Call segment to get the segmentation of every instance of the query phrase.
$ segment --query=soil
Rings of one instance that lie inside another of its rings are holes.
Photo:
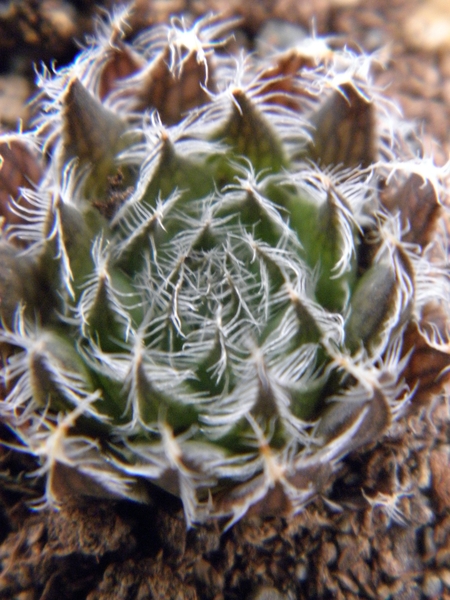
[[[125,600],[168,599],[185,600],[380,599],[419,600],[423,598],[450,600],[450,413],[446,398],[441,397],[420,414],[398,424],[380,444],[346,458],[324,498],[320,497],[293,519],[247,517],[222,535],[217,524],[187,531],[179,501],[155,489],[150,507],[121,501],[75,498],[63,504],[59,512],[29,510],[27,502],[40,495],[39,484],[24,475],[36,467],[30,458],[4,448],[0,452],[0,599],[37,600]],[[169,12],[187,9],[196,15],[212,8],[243,17],[239,36],[251,42],[269,19],[285,19],[310,31],[313,16],[317,33],[343,37],[350,45],[378,55],[377,80],[408,118],[420,124],[425,148],[441,164],[447,160],[449,145],[450,95],[450,12],[443,0],[315,0],[255,0],[251,2],[214,0],[136,0],[135,30],[150,21],[166,19]],[[72,59],[76,48],[73,40],[91,29],[93,9],[90,2],[47,1],[20,1],[0,7],[1,74],[0,79],[0,119],[4,127],[16,127],[18,117],[26,123],[29,116],[26,101],[33,89],[32,62],[55,58],[60,65]]]

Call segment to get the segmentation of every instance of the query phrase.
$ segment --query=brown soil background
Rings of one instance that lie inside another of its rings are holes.
[[[74,499],[63,506],[60,512],[30,512],[25,503],[40,492],[20,471],[33,469],[32,460],[0,448],[0,599],[37,600],[124,600],[177,599],[201,600],[388,599],[411,600],[432,599],[450,600],[450,477],[449,408],[445,399],[438,399],[425,413],[399,425],[381,444],[346,458],[328,493],[334,505],[319,498],[294,519],[244,519],[222,537],[215,526],[186,531],[179,502],[156,491],[150,508],[125,502]],[[413,119],[420,125],[425,148],[440,164],[448,160],[450,109],[450,8],[447,0],[315,0],[238,1],[234,0],[137,0],[136,29],[149,21],[162,20],[175,11],[188,10],[196,16],[210,9],[243,16],[240,36],[251,41],[268,19],[284,19],[310,30],[313,16],[318,34],[338,35],[369,52],[378,52],[381,64],[376,71],[377,81],[401,107],[406,119]],[[76,49],[73,40],[92,28],[92,15],[100,5],[84,2],[18,0],[0,9],[0,121],[5,128],[16,127],[19,118],[26,122],[30,113],[25,101],[33,91],[32,63],[55,58],[59,65],[71,59]]]

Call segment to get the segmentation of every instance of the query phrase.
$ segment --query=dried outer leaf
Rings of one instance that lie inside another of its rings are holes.
[[[247,514],[250,516],[252,515],[259,516],[284,515],[288,515],[292,513],[292,505],[283,488],[280,482],[276,482],[275,484],[260,501],[251,506]]]
[[[286,479],[298,489],[306,489],[310,486],[310,482],[314,480],[317,491],[323,490],[325,486],[330,484],[330,479],[333,469],[331,461],[321,462],[311,457],[310,461],[306,460],[303,465],[300,461],[297,466],[294,475],[286,477],[288,478]]]
[[[400,210],[402,221],[402,229],[406,231],[402,238],[402,242],[413,243],[425,247],[431,242],[435,231],[437,221],[441,214],[441,206],[438,200],[435,188],[429,181],[425,181],[417,174],[413,172],[398,190],[393,179],[380,194],[382,204],[393,214]]]
[[[205,89],[216,91],[212,67],[207,57],[204,62],[199,62],[193,52],[187,55],[183,60],[180,72],[174,74],[169,67],[171,60],[171,52],[168,46],[151,64],[147,70],[142,73],[142,79],[136,81],[138,87],[132,91],[135,96],[136,110],[156,109],[163,123],[167,125],[175,124],[181,121],[188,111],[201,106],[209,102],[209,96]]]
[[[57,461],[56,460],[49,481],[52,496],[60,503],[71,501],[88,497],[93,498],[103,498],[118,499],[124,497],[140,502],[148,502],[149,498],[143,484],[137,481],[130,485],[128,481],[123,483],[123,493],[120,493],[120,489],[117,485],[116,492],[103,486],[94,479],[94,473],[90,476],[80,470]],[[106,473],[111,474],[111,477],[119,477],[113,468],[103,461],[99,467],[105,475],[104,479],[107,480]],[[92,450],[92,454],[91,458],[100,462],[101,459],[97,455],[96,450]]]
[[[360,402],[352,401],[334,401],[324,413],[317,429],[317,434],[323,437],[326,443],[322,451],[326,453],[328,444],[330,444],[330,452],[333,459],[341,457],[369,443],[377,441],[390,425],[391,419],[391,411],[385,396],[379,387],[372,389],[372,394],[368,397],[368,392],[362,391],[366,398]],[[349,432],[360,418],[360,422],[354,432],[347,436],[346,432]],[[335,451],[331,444],[335,442]],[[338,438],[343,441],[340,444]]]
[[[303,53],[300,48],[292,48],[281,55],[278,59],[276,65],[271,66],[264,71],[261,76],[261,80],[267,80],[267,84],[264,88],[264,93],[268,93],[268,101],[288,107],[298,111],[302,109],[302,99],[310,99],[314,97],[306,88],[301,86],[299,75],[303,69],[312,69],[317,67],[317,62],[313,57]]]
[[[339,165],[350,168],[370,166],[376,159],[376,135],[374,105],[362,96],[352,83],[341,84],[339,91],[334,91],[314,116],[312,123],[315,127],[312,141],[308,149],[308,157],[324,166],[334,166]]]
[[[420,323],[413,322],[409,324],[404,336],[403,354],[413,351],[403,373],[404,377],[411,390],[417,387],[411,403],[413,409],[429,405],[442,390],[444,386],[450,379],[450,346],[449,342],[439,345],[431,345],[421,331],[433,333],[431,326],[442,334],[445,340],[447,321],[447,316],[437,303],[430,303],[423,308]]]
[[[22,222],[22,218],[11,210],[11,199],[20,204],[25,205],[25,200],[20,194],[20,188],[32,188],[39,183],[43,173],[42,167],[39,161],[33,152],[24,144],[18,140],[11,140],[7,142],[0,143],[0,216],[5,218],[5,224],[14,224]]]
[[[109,52],[109,57],[103,66],[99,81],[99,85],[98,90],[99,96],[102,100],[117,88],[117,81],[133,75],[144,67],[144,62],[131,48],[120,39],[112,41],[112,46]]]
[[[264,473],[259,474],[250,480],[214,497],[215,510],[219,516],[238,515],[242,512],[249,516],[273,516],[274,514],[287,516],[292,514],[295,510],[292,500],[287,492],[286,486],[291,487],[293,491],[297,489],[299,495],[305,504],[317,494],[316,486],[311,486],[312,476],[316,477],[318,482],[325,482],[328,478],[331,469],[330,465],[315,464],[304,468],[303,472],[290,477],[284,476],[270,484],[268,482]],[[321,472],[326,469],[326,475]],[[297,482],[303,487],[299,487]]]

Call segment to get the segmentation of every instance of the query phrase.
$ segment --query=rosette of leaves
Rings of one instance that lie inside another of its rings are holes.
[[[4,223],[0,252],[1,341],[3,354],[1,419],[17,434],[17,449],[34,454],[41,464],[35,475],[46,477],[43,505],[59,503],[66,494],[110,495],[145,501],[150,482],[181,498],[188,525],[222,517],[229,527],[251,509],[261,514],[296,513],[328,486],[339,461],[349,453],[382,439],[395,421],[430,403],[443,387],[449,366],[447,245],[445,235],[446,170],[422,155],[420,143],[370,81],[371,58],[345,49],[331,49],[326,40],[315,37],[286,50],[252,55],[232,51],[231,30],[237,24],[211,15],[191,24],[187,17],[145,31],[132,41],[126,40],[126,10],[102,24],[70,67],[40,74],[34,129],[2,137],[1,199]]]

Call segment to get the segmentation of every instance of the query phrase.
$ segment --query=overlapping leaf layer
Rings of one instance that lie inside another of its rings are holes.
[[[322,38],[305,39],[291,49],[259,55],[236,54],[227,36],[235,25],[210,15],[194,23],[181,19],[150,29],[131,42],[125,39],[126,10],[102,25],[72,66],[40,76],[37,119],[33,131],[1,137],[0,191],[5,223],[0,249],[0,287],[5,396],[0,409],[1,417],[15,432],[26,450],[40,458],[39,474],[47,476],[44,503],[59,502],[62,489],[145,500],[146,479],[181,497],[188,524],[222,516],[230,526],[251,508],[260,512],[299,511],[323,489],[341,457],[378,439],[413,407],[426,404],[442,387],[449,366],[447,311],[449,292],[445,230],[445,187],[447,170],[422,157],[419,143],[370,81],[371,58],[345,50],[332,50]]]

